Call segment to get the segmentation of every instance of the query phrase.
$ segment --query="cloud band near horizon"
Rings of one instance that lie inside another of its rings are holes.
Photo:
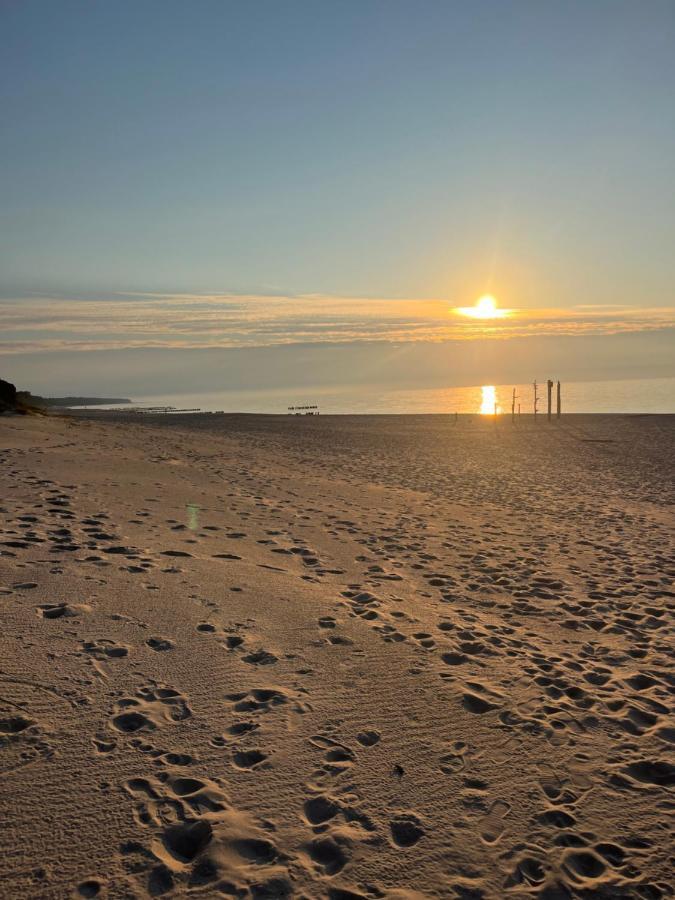
[[[596,336],[659,331],[675,327],[675,307],[579,306],[562,309],[513,309],[508,317],[492,320],[462,318],[448,301],[369,298],[348,298],[319,295],[285,296],[213,294],[114,294],[109,298],[25,297],[0,300],[0,354],[8,355],[52,351],[86,351],[154,348],[195,349],[270,347],[294,344],[326,344],[372,342],[392,343],[493,340],[541,336]]]

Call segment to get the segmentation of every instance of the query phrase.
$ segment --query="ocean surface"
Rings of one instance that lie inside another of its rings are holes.
[[[155,395],[132,397],[135,406],[162,406],[209,411],[286,414],[289,407],[316,406],[321,414],[495,414],[510,414],[514,385],[485,385],[407,390],[390,390],[377,385],[339,389],[296,390],[288,388],[274,390]],[[569,413],[675,413],[675,376],[670,378],[577,382],[562,383],[562,411]],[[516,385],[516,412],[519,403],[523,414],[533,412],[534,389],[532,384]],[[538,385],[538,411],[545,414],[547,403],[546,381]],[[555,384],[553,390],[553,408],[555,412]]]

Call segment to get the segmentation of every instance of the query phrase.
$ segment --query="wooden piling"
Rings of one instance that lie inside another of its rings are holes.
[[[553,382],[550,378],[547,381],[547,419],[549,423],[551,422],[552,402],[552,394]]]
[[[538,404],[539,400],[538,391],[538,387],[536,379],[533,383],[534,394],[533,405],[534,420],[536,424],[536,418],[538,411]]]
[[[557,382],[556,405],[556,417],[560,419],[561,413],[561,385],[560,381]]]

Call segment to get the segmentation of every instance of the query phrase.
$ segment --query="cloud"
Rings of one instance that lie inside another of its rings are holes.
[[[82,351],[143,348],[196,349],[268,347],[295,344],[336,344],[348,342],[383,342],[392,343],[488,340],[504,340],[534,336],[584,336],[656,331],[675,327],[675,307],[582,306],[565,309],[516,309],[504,318],[489,320],[469,319],[458,314],[447,301],[431,300],[334,297],[321,295],[287,296],[161,293],[125,293],[103,298],[34,297],[0,299],[0,352],[5,355],[70,350]]]

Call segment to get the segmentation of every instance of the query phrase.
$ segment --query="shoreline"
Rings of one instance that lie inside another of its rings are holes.
[[[492,413],[496,401],[502,415],[510,414],[513,388],[524,414],[532,410],[532,383],[485,385],[481,384],[440,387],[386,387],[369,385],[338,389],[302,387],[297,389],[234,388],[224,391],[217,390],[137,396],[135,405],[141,407],[166,407],[198,409],[204,412],[283,414],[314,405],[323,414],[462,414]],[[675,414],[674,394],[675,376],[658,378],[587,381],[565,381],[562,386],[562,414],[640,413]],[[540,385],[539,413],[546,412],[546,382]],[[301,408],[289,410],[289,406]]]
[[[240,412],[214,412],[198,410],[187,412],[146,412],[141,409],[135,410],[101,410],[70,408],[49,411],[47,415],[55,413],[77,417],[114,421],[119,418],[128,421],[141,421],[170,418],[190,421],[197,418],[216,418],[258,417],[268,419],[296,420],[331,419],[371,419],[380,420],[385,418],[406,419],[432,418],[452,421],[455,417],[455,413],[324,413],[313,415],[298,415],[286,413]],[[675,413],[651,412],[628,412],[564,413],[559,419],[553,414],[549,424],[546,412],[537,414],[537,424],[555,425],[562,426],[566,420],[574,422],[587,419],[594,420],[605,417],[612,419],[617,418],[637,418],[641,417],[675,419]],[[469,420],[494,424],[495,420],[500,424],[512,424],[510,411],[495,415],[477,413],[456,413],[458,420],[463,421]],[[534,415],[530,413],[517,414],[513,424],[517,427],[520,421],[534,424]]]

